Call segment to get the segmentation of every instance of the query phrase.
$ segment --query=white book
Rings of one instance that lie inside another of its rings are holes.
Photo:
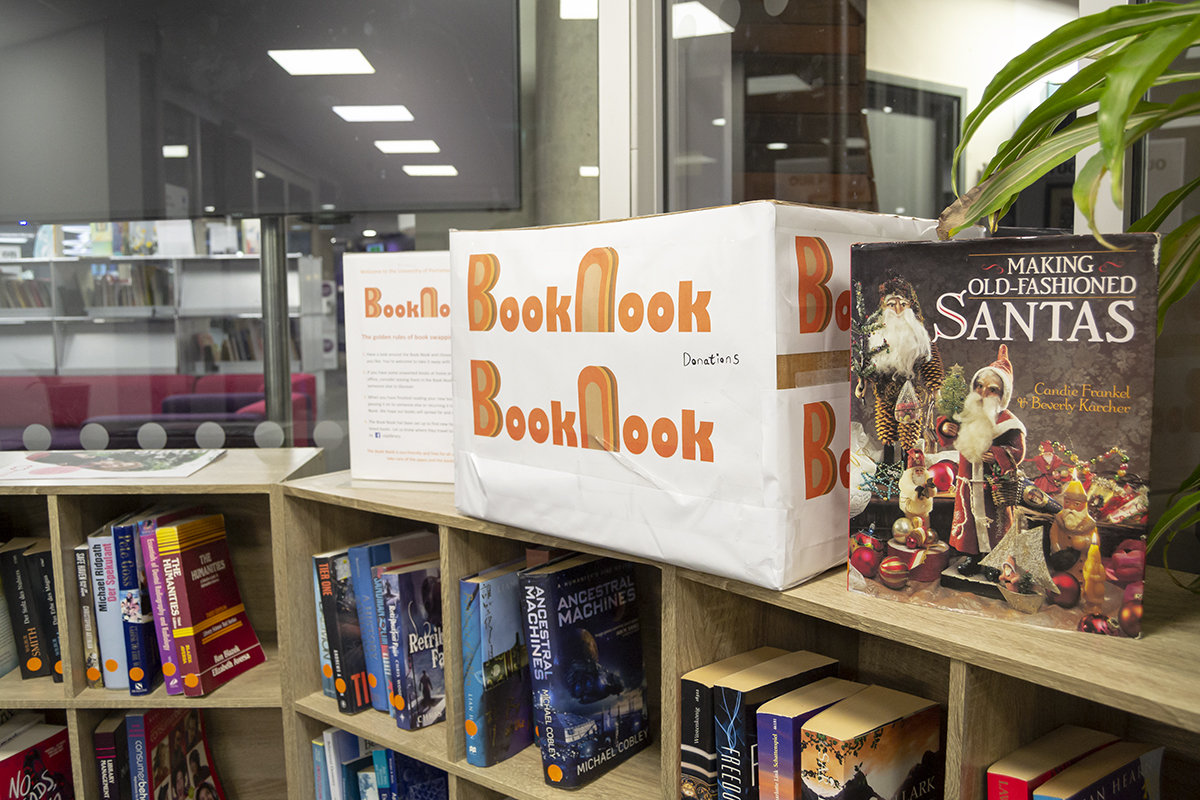
[[[105,689],[129,689],[129,684],[123,622],[121,612],[114,545],[109,526],[105,526],[104,533],[87,537],[91,558],[91,571],[95,609],[96,632],[103,661],[101,667]]]

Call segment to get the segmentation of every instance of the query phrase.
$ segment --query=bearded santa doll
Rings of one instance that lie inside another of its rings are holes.
[[[867,344],[874,355],[870,358],[876,374],[869,380],[875,399],[874,417],[877,437],[885,446],[899,444],[901,453],[910,450],[918,439],[926,422],[923,412],[916,421],[901,422],[897,417],[896,406],[905,384],[910,381],[916,391],[920,406],[924,407],[943,384],[943,367],[938,349],[925,327],[925,322],[914,288],[904,278],[892,277],[879,286],[880,306],[866,321],[864,327],[871,329]],[[861,380],[854,391],[860,400],[865,394],[865,385]]]
[[[954,512],[949,542],[958,551],[973,555],[991,552],[1015,520],[1014,505],[998,506],[990,489],[987,476],[1019,476],[1018,466],[1025,458],[1026,429],[1020,420],[1007,409],[1012,396],[1013,372],[1006,346],[1001,344],[996,361],[974,374],[971,387],[956,421],[941,417],[937,423],[937,432],[944,445],[954,447],[959,454]]]
[[[1032,480],[1035,485],[1049,496],[1056,496],[1062,487],[1066,462],[1054,451],[1052,443],[1048,441],[1042,441],[1039,447],[1040,453],[1030,461],[1040,473]]]

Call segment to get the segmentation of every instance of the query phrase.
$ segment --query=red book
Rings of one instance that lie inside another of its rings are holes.
[[[234,575],[222,515],[209,515],[180,521],[159,528],[156,533],[172,631],[186,696],[200,696],[266,660],[263,650],[246,614]]]
[[[23,800],[34,797],[44,800],[70,800],[74,797],[70,754],[67,727],[40,723],[0,746],[0,800]]]
[[[988,800],[1031,800],[1036,789],[1056,774],[1088,755],[1117,741],[1117,736],[1071,725],[1064,725],[1026,746],[1015,751],[991,766],[987,772]]]

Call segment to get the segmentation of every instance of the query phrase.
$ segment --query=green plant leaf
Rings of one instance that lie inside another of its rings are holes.
[[[1002,104],[1035,81],[1062,67],[1102,48],[1166,25],[1192,22],[1200,12],[1200,2],[1178,5],[1171,3],[1158,2],[1139,5],[1119,6],[1069,22],[1031,46],[1000,70],[986,88],[978,106],[965,118],[960,142],[954,153],[954,176],[959,161],[973,135],[981,123]]]
[[[1182,519],[1188,514],[1193,512],[1200,503],[1200,492],[1194,492],[1183,496],[1165,510],[1153,528],[1147,540],[1147,550],[1149,551],[1153,546],[1166,531],[1173,527],[1176,522]]]
[[[1194,42],[1200,30],[1200,15],[1195,15],[1190,23],[1167,25],[1142,35],[1119,55],[1115,64],[1109,69],[1104,91],[1100,99],[1098,115],[1100,145],[1112,180],[1113,199],[1118,208],[1123,207],[1123,169],[1125,153],[1125,127],[1130,114],[1154,81],[1182,51]]]
[[[1109,171],[1104,152],[1096,152],[1087,162],[1082,169],[1078,169],[1072,191],[1072,196],[1077,209],[1082,213],[1096,239],[1105,246],[1110,246],[1103,238],[1094,221],[1095,205],[1101,183],[1104,176]]]
[[[1158,321],[1158,333],[1161,334],[1166,312],[1173,304],[1185,296],[1200,277],[1200,216],[1188,220],[1163,238],[1160,259]]]
[[[1129,232],[1144,232],[1157,231],[1172,211],[1189,195],[1200,186],[1200,177],[1199,177],[1180,188],[1164,195],[1148,213],[1127,227]],[[1198,467],[1196,475],[1200,477],[1200,467]]]

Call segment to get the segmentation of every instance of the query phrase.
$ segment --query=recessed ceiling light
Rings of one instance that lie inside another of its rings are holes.
[[[377,231],[373,229],[365,229],[363,232],[363,236],[368,238],[377,236]]]
[[[689,38],[720,34],[731,33],[734,29],[726,23],[712,11],[701,3],[694,0],[690,2],[676,3],[672,8],[672,35],[674,39]]]
[[[271,50],[267,54],[291,75],[320,75],[371,74],[375,72],[374,68],[358,48],[344,48],[340,49],[317,49]]]
[[[757,96],[769,94],[811,91],[812,86],[794,74],[789,73],[785,74],[751,77],[746,80],[746,93],[750,96]]]
[[[883,112],[888,114],[893,113],[893,109],[891,106],[887,106],[885,105],[882,109]]]
[[[413,114],[403,105],[344,105],[342,106],[333,106],[332,110],[345,121],[352,122],[405,122],[414,120]]]
[[[560,19],[598,19],[598,0],[560,0]]]
[[[594,178],[599,176],[599,166],[579,166],[579,175],[582,177]]]
[[[255,179],[262,179],[266,177],[266,173],[260,170],[255,170],[254,175]]]
[[[767,144],[766,147],[769,150],[783,150],[787,149],[787,144],[783,142],[773,142]]]
[[[449,177],[458,175],[456,168],[451,165],[403,165],[402,169],[408,176],[423,177]]]
[[[439,153],[440,149],[434,140],[377,140],[373,143],[382,152],[386,154],[413,153]]]
[[[164,158],[187,158],[189,155],[189,149],[188,145],[162,145],[162,154]]]
[[[330,203],[326,203],[321,205],[321,209],[326,211],[330,211],[336,208],[335,204]]]
[[[722,127],[727,124],[727,120],[724,118],[717,118],[712,121],[713,126]]]
[[[216,207],[211,205],[209,205],[204,207],[204,211],[207,213],[213,213],[216,211]]]

